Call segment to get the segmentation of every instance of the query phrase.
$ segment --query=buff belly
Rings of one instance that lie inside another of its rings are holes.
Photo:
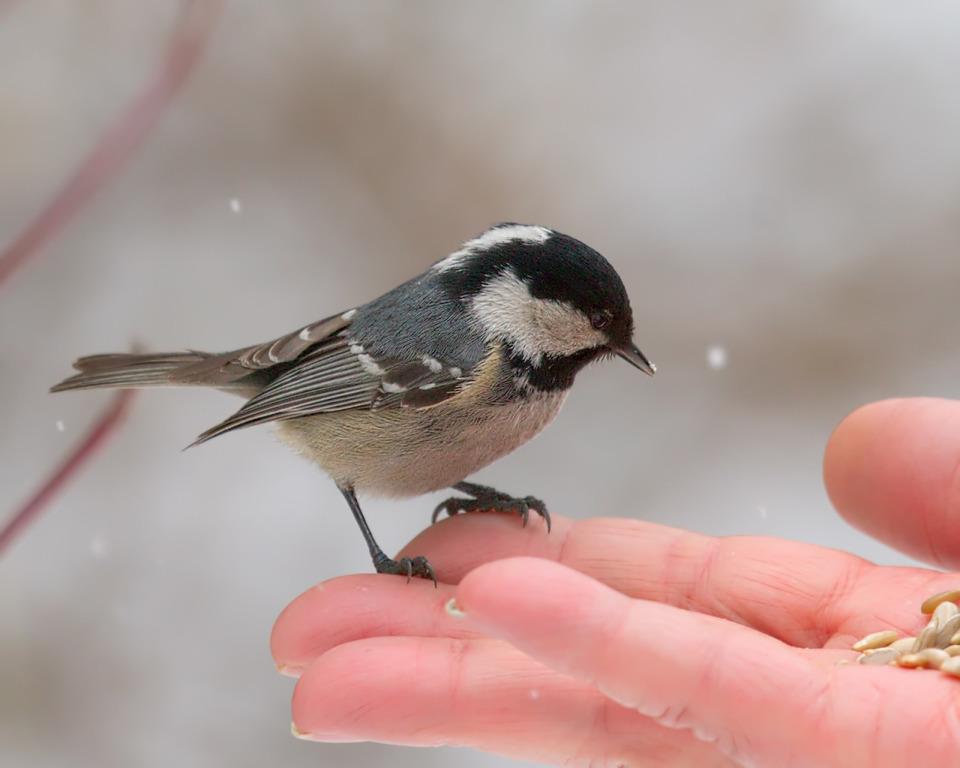
[[[283,440],[320,466],[340,485],[353,487],[360,493],[397,497],[418,495],[449,487],[530,440],[555,417],[565,399],[566,391],[540,394],[522,403],[488,404],[467,403],[457,397],[428,409],[393,408],[376,411],[352,410],[306,417],[280,423],[279,433]]]

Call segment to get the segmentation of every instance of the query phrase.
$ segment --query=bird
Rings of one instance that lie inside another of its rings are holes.
[[[633,342],[634,320],[627,292],[617,271],[599,252],[575,238],[544,226],[506,222],[490,227],[413,278],[365,304],[346,309],[267,342],[225,352],[119,353],[80,357],[73,365],[78,372],[52,387],[50,391],[167,386],[211,387],[246,398],[237,412],[200,434],[191,446],[242,428],[276,421],[280,438],[331,476],[358,524],[377,572],[436,580],[434,569],[425,556],[389,558],[374,538],[356,495],[411,497],[449,488],[461,493],[438,504],[432,518],[477,510],[517,513],[525,524],[531,511],[543,518],[549,533],[550,519],[546,504],[534,496],[512,496],[466,478],[530,440],[556,417],[579,371],[593,361],[618,356],[651,377],[657,368]]]

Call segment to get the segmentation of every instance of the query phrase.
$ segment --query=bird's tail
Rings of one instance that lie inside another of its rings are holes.
[[[155,353],[151,354],[121,353],[96,355],[79,358],[73,365],[79,372],[52,387],[52,392],[82,389],[103,388],[135,388],[184,385],[183,381],[177,381],[172,374],[186,367],[210,358],[210,354],[192,351],[179,353]]]

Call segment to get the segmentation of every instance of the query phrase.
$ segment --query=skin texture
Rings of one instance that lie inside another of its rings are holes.
[[[296,730],[315,740],[344,742],[368,740],[411,745],[457,744],[547,764],[612,768],[667,765],[886,766],[955,764],[960,750],[960,681],[932,672],[838,664],[853,659],[852,642],[883,627],[915,635],[925,622],[918,605],[932,593],[960,586],[960,574],[915,568],[880,567],[841,551],[777,539],[745,536],[717,539],[650,523],[620,519],[570,520],[556,517],[549,537],[538,520],[523,529],[509,516],[477,514],[448,519],[422,533],[405,551],[428,553],[442,583],[439,588],[390,576],[365,575],[337,578],[306,591],[290,604],[273,627],[272,652],[281,671],[299,676],[291,709]],[[826,450],[825,477],[830,495],[844,517],[893,545],[941,564],[960,561],[960,534],[948,524],[958,511],[957,468],[960,463],[960,403],[942,400],[906,400],[874,404],[858,410],[838,427]],[[453,616],[443,607],[452,597],[465,615]]]

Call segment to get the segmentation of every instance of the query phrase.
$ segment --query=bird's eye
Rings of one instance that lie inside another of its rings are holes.
[[[600,310],[592,313],[590,317],[591,325],[598,330],[604,330],[609,326],[612,320],[612,314],[607,310]]]

